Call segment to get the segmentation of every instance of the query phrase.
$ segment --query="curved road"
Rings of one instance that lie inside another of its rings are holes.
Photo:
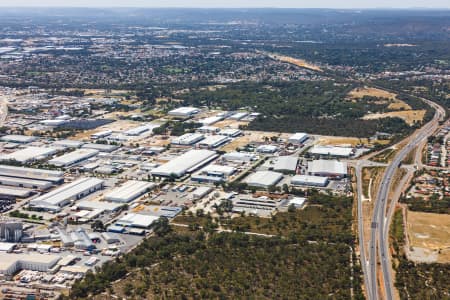
[[[367,288],[368,298],[375,300],[379,299],[378,291],[377,270],[378,257],[377,256],[377,244],[379,249],[384,290],[386,294],[385,299],[393,299],[393,287],[391,271],[391,267],[388,238],[390,220],[391,214],[386,217],[386,205],[393,177],[396,171],[402,161],[412,149],[418,145],[426,138],[431,135],[438,128],[440,120],[443,120],[445,113],[444,108],[429,100],[420,98],[426,103],[435,109],[435,115],[431,121],[407,138],[409,140],[407,145],[396,155],[391,164],[387,167],[380,185],[377,196],[371,224],[371,235],[369,245],[369,272],[366,273],[365,280],[369,282]],[[397,199],[393,199],[391,206],[394,206]],[[365,265],[363,271],[367,269]],[[364,249],[360,250],[362,254]]]

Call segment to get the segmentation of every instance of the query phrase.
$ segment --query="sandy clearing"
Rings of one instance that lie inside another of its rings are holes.
[[[407,110],[403,111],[398,111],[383,113],[377,113],[369,114],[365,115],[362,119],[367,120],[384,118],[393,117],[398,117],[402,119],[409,125],[413,125],[415,121],[421,122],[425,116],[426,110]]]

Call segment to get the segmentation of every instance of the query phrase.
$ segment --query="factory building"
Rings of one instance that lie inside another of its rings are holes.
[[[17,161],[24,164],[30,162],[44,159],[56,153],[58,151],[57,150],[53,148],[37,147],[29,147],[4,155],[0,156],[0,160],[12,160]]]
[[[191,179],[192,181],[201,182],[208,182],[213,183],[226,181],[227,178],[236,172],[236,168],[233,167],[214,164],[210,164],[196,173],[192,174]]]
[[[209,194],[212,190],[212,188],[204,186],[200,187],[198,187],[194,192],[193,190],[192,195],[193,199],[200,199],[204,197]]]
[[[49,164],[59,167],[67,167],[83,161],[88,159],[98,154],[99,152],[98,150],[88,149],[79,149],[74,151],[61,156],[60,156],[48,161]]]
[[[87,143],[82,146],[82,149],[87,149],[96,150],[100,152],[103,152],[110,153],[118,149],[120,147],[116,145],[103,144],[91,143]]]
[[[256,148],[256,152],[266,154],[273,154],[279,150],[277,146],[273,145],[261,145]]]
[[[237,129],[224,129],[220,130],[219,134],[222,135],[229,137],[237,137],[243,134],[243,132],[241,130]]]
[[[124,132],[125,135],[130,136],[138,136],[146,132],[148,132],[152,133],[154,129],[160,127],[160,125],[158,124],[148,123],[150,124],[147,124],[130,129]]]
[[[5,142],[21,144],[25,144],[33,142],[37,140],[37,137],[32,136],[18,135],[6,135],[2,137],[1,136],[0,141]]]
[[[70,237],[74,243],[74,247],[78,249],[87,250],[92,250],[96,248],[94,244],[92,242],[85,230],[82,228],[78,228],[77,230],[73,231],[70,233]]]
[[[46,190],[52,187],[52,183],[48,181],[31,179],[19,178],[0,176],[0,185],[19,187],[34,189],[42,190]]]
[[[40,180],[50,182],[57,184],[64,182],[64,172],[41,169],[28,168],[4,165],[0,165],[0,176],[7,177],[28,179],[35,180]]]
[[[230,152],[223,155],[222,158],[227,161],[238,162],[248,162],[252,161],[257,160],[257,156],[253,154],[249,153],[241,152]]]
[[[78,141],[74,140],[64,139],[65,140],[60,140],[53,142],[52,146],[67,148],[80,148],[83,144],[83,142]]]
[[[0,184],[0,197],[3,196],[11,196],[15,198],[26,198],[30,196],[31,195],[31,191],[30,189],[22,188],[17,188],[5,186],[1,186]]]
[[[295,134],[289,137],[288,140],[289,143],[297,145],[302,144],[310,137],[305,133],[295,133]]]
[[[205,150],[190,150],[182,155],[152,170],[151,173],[153,176],[166,177],[174,176],[176,177],[180,177],[188,173],[191,173],[213,160],[218,156],[215,151]]]
[[[130,180],[125,183],[119,187],[112,190],[105,195],[105,200],[115,202],[124,203],[128,203],[151,190],[156,185],[153,183],[141,181]]]
[[[6,219],[0,219],[0,240],[6,242],[19,242],[23,234],[23,226],[22,222],[15,221]]]
[[[212,126],[204,126],[197,128],[197,130],[196,131],[200,133],[218,133],[220,130],[220,128]]]
[[[342,157],[349,157],[353,155],[354,155],[354,151],[352,148],[348,147],[323,146],[317,145],[313,147],[308,151],[313,155],[320,156]]]
[[[234,114],[229,117],[229,119],[234,120],[240,120],[249,115],[248,114],[247,112],[238,112]]]
[[[327,177],[316,176],[306,175],[296,175],[291,178],[291,185],[304,186],[308,186],[325,187],[327,186],[329,181]]]
[[[240,197],[232,200],[233,206],[233,212],[240,213],[244,211],[248,213],[253,213],[258,214],[261,212],[270,213],[277,208],[279,204],[278,202],[267,197],[263,196],[258,198],[248,197]]]
[[[4,253],[0,253],[0,274],[3,274],[7,276],[11,276],[21,270],[30,270],[35,271],[46,272],[53,268],[61,258],[60,256],[56,255],[51,255],[32,253],[22,254]]]
[[[70,203],[71,201],[78,200],[102,188],[105,181],[95,178],[81,178],[71,183],[63,186],[62,186],[50,192],[30,201],[30,207],[35,209],[56,212],[60,211],[62,207],[63,207]]]
[[[340,162],[336,160],[315,160],[308,163],[308,174],[316,176],[328,177],[338,179],[346,177],[347,173],[347,163],[343,162]]]
[[[113,132],[110,130],[105,130],[107,131],[103,131],[96,133],[90,135],[91,139],[99,139],[104,138],[110,136]]]
[[[198,145],[200,148],[209,149],[213,149],[223,145],[229,142],[231,139],[225,136],[221,135],[211,135],[213,136],[208,136],[203,140],[198,143]]]
[[[199,109],[192,107],[181,107],[177,108],[168,112],[168,115],[178,117],[190,117],[200,112],[200,109]]]
[[[272,170],[284,173],[295,173],[297,168],[298,160],[298,158],[293,156],[279,156],[270,161],[269,162],[269,169]]]
[[[124,227],[146,228],[149,228],[155,221],[159,219],[159,217],[157,216],[149,215],[134,213],[128,213],[128,214],[124,216],[116,222],[116,225]]]
[[[223,120],[224,118],[220,116],[211,116],[213,117],[209,117],[202,119],[198,120],[198,122],[202,124],[204,126],[209,126],[214,124],[218,122]]]
[[[267,188],[271,186],[276,185],[283,177],[284,176],[280,173],[275,172],[271,171],[258,171],[246,177],[245,181],[248,185],[254,187]]]
[[[203,134],[195,133],[187,133],[176,138],[172,139],[171,143],[175,145],[181,145],[185,146],[192,145],[204,139],[204,135]]]

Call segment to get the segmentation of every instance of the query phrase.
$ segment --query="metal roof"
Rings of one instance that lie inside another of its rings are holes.
[[[161,176],[169,176],[173,174],[179,177],[183,175],[191,170],[204,164],[218,156],[217,155],[216,152],[208,150],[190,150],[182,155],[152,170],[151,173],[152,175]]]

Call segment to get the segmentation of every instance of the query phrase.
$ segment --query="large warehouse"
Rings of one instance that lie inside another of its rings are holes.
[[[315,160],[308,163],[308,174],[310,175],[326,177],[339,178],[344,178],[347,174],[347,162],[340,162],[336,160]]]
[[[152,170],[151,173],[152,175],[162,177],[169,177],[172,175],[179,177],[196,170],[214,159],[218,156],[215,151],[205,150],[190,150],[182,155]]]
[[[0,176],[8,177],[29,179],[46,181],[54,183],[62,183],[64,180],[64,172],[50,170],[29,168],[12,166],[4,165],[0,165]]]
[[[22,178],[16,178],[12,177],[0,176],[0,184],[2,185],[20,187],[28,188],[33,189],[45,190],[49,189],[52,185],[52,183],[48,181]]]
[[[200,112],[200,109],[199,109],[192,107],[180,107],[178,108],[177,108],[168,112],[168,115],[179,117],[189,117],[194,115]]]
[[[323,146],[317,145],[316,145],[309,150],[310,153],[314,155],[328,156],[335,157],[349,157],[354,154],[353,148],[347,147]]]
[[[187,133],[185,134],[180,136],[176,138],[172,139],[171,143],[177,145],[191,145],[200,141],[204,139],[204,135],[203,134],[195,133]]]
[[[2,137],[1,136],[0,141],[13,143],[26,144],[37,140],[37,137],[32,136],[18,135],[6,135]]]
[[[10,276],[14,274],[20,270],[28,270],[45,272],[54,267],[61,257],[57,255],[49,255],[33,253],[21,254],[4,253],[0,253],[0,273],[5,275]]]
[[[228,143],[231,139],[225,136],[221,135],[210,135],[212,136],[208,136],[203,140],[198,143],[198,146],[201,148],[209,149],[213,149],[225,144],[226,143]]]
[[[295,144],[297,145],[302,144],[310,137],[305,133],[295,133],[295,134],[289,137],[288,140],[289,143]]]
[[[297,168],[298,161],[298,157],[292,156],[279,156],[270,161],[269,165],[271,170],[283,172],[288,173],[295,173]]]
[[[275,172],[271,171],[259,171],[252,174],[245,179],[245,181],[249,186],[256,187],[267,188],[271,186],[276,185],[283,177],[284,176],[280,173]]]
[[[296,175],[291,178],[291,185],[310,186],[324,187],[328,185],[328,181],[329,182],[327,177],[316,176],[306,175]]]
[[[61,156],[60,156],[48,161],[49,164],[59,167],[67,167],[85,160],[94,156],[98,154],[99,152],[98,150],[88,149],[79,149],[74,151]]]
[[[105,194],[105,200],[114,202],[127,203],[133,200],[149,191],[156,186],[154,183],[142,181],[131,180],[118,187]]]
[[[253,161],[257,159],[257,157],[255,154],[243,152],[228,152],[230,153],[225,153],[222,157],[223,159],[227,161],[240,162],[248,162]]]
[[[0,158],[2,160],[13,160],[17,161],[21,163],[27,163],[33,161],[45,159],[51,155],[56,154],[57,150],[53,148],[39,147],[28,147],[5,155],[2,155]]]
[[[61,208],[68,204],[73,200],[77,200],[102,188],[104,181],[96,178],[91,177],[89,178],[81,178],[69,184],[60,187],[50,192],[30,201],[30,207],[37,209],[40,209],[48,211],[57,212],[61,210]]]
[[[191,179],[192,181],[203,182],[209,182],[213,183],[218,182],[222,182],[226,180],[231,175],[236,172],[236,168],[230,166],[226,166],[214,164],[211,164],[202,169],[198,172],[192,175]]]

